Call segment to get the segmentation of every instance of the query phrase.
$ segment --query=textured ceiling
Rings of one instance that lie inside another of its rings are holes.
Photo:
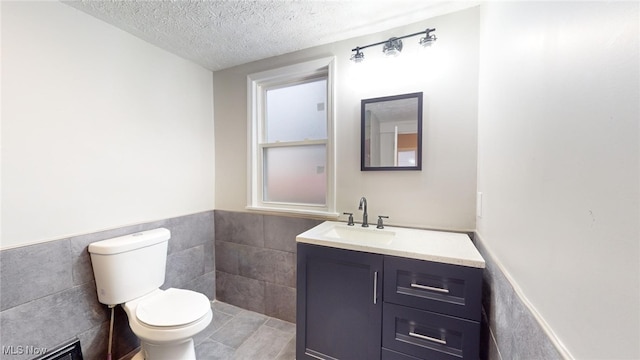
[[[195,62],[214,71],[257,60],[389,29],[475,5],[478,2],[413,0],[336,0],[331,1],[311,0],[299,0],[223,1],[219,0],[201,1],[159,1],[84,0],[63,2],[177,55]]]

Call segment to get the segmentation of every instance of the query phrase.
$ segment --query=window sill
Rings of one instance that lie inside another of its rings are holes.
[[[248,210],[266,213],[279,214],[283,214],[297,216],[310,216],[316,218],[321,218],[335,220],[340,216],[340,213],[335,212],[318,210],[298,209],[290,209],[277,207],[257,206],[250,205],[245,207]]]

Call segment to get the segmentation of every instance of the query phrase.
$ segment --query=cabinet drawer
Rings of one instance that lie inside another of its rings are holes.
[[[478,359],[479,352],[480,322],[468,320],[392,304],[384,303],[383,308],[383,326],[382,343],[383,347],[398,352],[423,359]]]
[[[479,321],[481,314],[482,269],[463,266],[389,256],[384,257],[384,301],[464,318]]]

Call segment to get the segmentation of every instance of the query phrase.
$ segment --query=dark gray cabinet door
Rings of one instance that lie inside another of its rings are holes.
[[[298,243],[297,248],[297,320],[296,359],[315,359],[364,360],[380,359],[382,318],[382,280],[383,256],[379,255]]]

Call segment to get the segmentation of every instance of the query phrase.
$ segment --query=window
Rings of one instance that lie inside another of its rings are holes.
[[[335,215],[335,195],[333,116],[333,92],[332,88],[333,58],[326,58],[269,71],[248,75],[250,161],[249,178],[249,208],[290,212]]]

